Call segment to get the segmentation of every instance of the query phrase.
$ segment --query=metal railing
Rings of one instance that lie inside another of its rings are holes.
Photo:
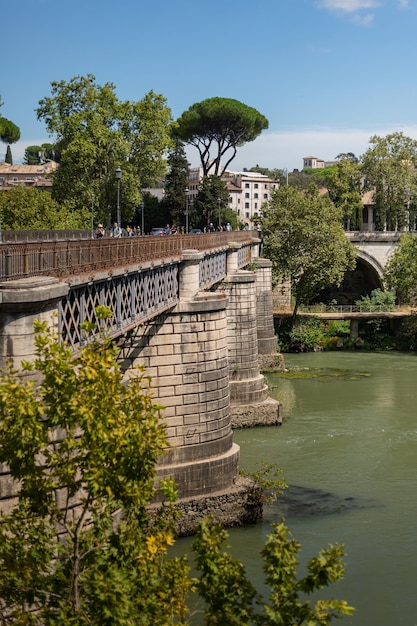
[[[26,277],[44,275],[59,277],[64,277],[129,266],[155,261],[167,261],[180,258],[183,251],[191,249],[203,251],[227,248],[231,243],[249,244],[258,238],[257,231],[233,231],[231,232],[210,233],[199,235],[176,235],[161,237],[129,237],[118,239],[84,239],[6,243],[0,244],[0,281],[14,280]]]
[[[0,230],[0,243],[33,242],[56,241],[61,241],[75,239],[91,239],[91,230]]]
[[[360,313],[367,313],[390,312],[395,311],[396,309],[395,305],[390,306],[386,305],[317,305],[305,306],[301,305],[298,309],[300,313],[337,313],[341,314]]]

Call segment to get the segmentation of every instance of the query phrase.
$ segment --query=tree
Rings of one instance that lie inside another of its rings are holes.
[[[348,160],[352,162],[353,163],[359,163],[359,159],[355,156],[355,154],[351,152],[346,152],[348,153],[340,153],[336,156],[336,160],[339,161],[344,160]]]
[[[11,165],[13,164],[13,159],[11,150],[10,145],[7,145],[5,159],[5,163],[7,163]]]
[[[229,194],[225,184],[219,176],[212,175],[203,177],[194,205],[194,209],[196,213],[200,218],[200,226],[208,228],[212,222],[215,227],[219,224],[224,223],[224,210],[227,206]]]
[[[171,143],[171,115],[163,96],[150,92],[139,102],[119,101],[114,93],[115,87],[111,82],[101,86],[96,84],[94,75],[89,74],[85,77],[74,77],[68,82],[52,82],[52,96],[39,101],[37,117],[45,122],[48,132],[55,137],[57,148],[61,156],[60,167],[54,175],[53,196],[58,202],[79,213],[88,224],[92,193],[98,205],[97,218],[104,222],[109,222],[111,217],[115,218],[117,202],[117,187],[114,174],[118,166],[122,169],[120,205],[123,223],[130,223],[141,200],[141,189],[164,176],[166,167],[165,154]]]
[[[279,525],[268,539],[263,552],[268,583],[271,587],[271,599],[260,614],[254,611],[254,600],[261,603],[240,563],[220,551],[227,533],[207,520],[202,524],[196,542],[198,580],[190,578],[187,558],[169,555],[166,548],[174,543],[173,529],[176,517],[172,504],[177,496],[171,480],[162,481],[161,490],[166,499],[153,522],[149,523],[146,507],[155,493],[154,482],[156,461],[166,448],[165,428],[159,416],[161,406],[153,404],[149,380],[140,368],[127,386],[117,362],[118,347],[104,336],[89,337],[76,357],[44,323],[35,322],[36,360],[32,363],[23,363],[23,372],[16,372],[10,363],[0,378],[0,464],[9,468],[16,496],[12,506],[0,514],[0,621],[5,626],[62,626],[165,626],[169,624],[186,624],[186,595],[195,588],[207,602],[208,623],[214,625],[305,623],[314,616],[321,625],[352,611],[345,603],[332,600],[318,601],[313,610],[297,596],[325,586],[343,577],[342,547],[331,547],[309,562],[307,576],[298,582],[295,575],[295,557],[300,545],[287,539],[285,526]],[[96,309],[98,324],[112,314],[105,306]],[[83,329],[87,334],[95,326],[88,322]]]
[[[116,361],[116,350],[109,341],[90,340],[74,360],[72,350],[64,345],[42,323],[36,323],[37,358],[33,364],[24,364],[25,377],[9,367],[0,380],[0,462],[8,464],[18,495],[16,506],[0,516],[0,620],[2,624],[26,624],[90,626],[165,625],[177,619],[180,624],[185,612],[185,594],[189,588],[188,567],[183,558],[167,557],[166,548],[173,541],[172,528],[162,515],[151,530],[148,526],[145,508],[154,493],[154,466],[166,445],[165,430],[159,419],[159,406],[153,404],[148,380],[140,370],[127,387],[123,383],[121,371]],[[107,317],[109,311],[97,309],[98,319]],[[164,488],[166,495],[175,493],[168,482]],[[40,381],[38,388],[30,379],[34,376]]]
[[[269,203],[263,211],[264,250],[267,257],[271,259],[275,278],[282,277],[291,281],[292,292],[295,302],[293,314],[295,318],[299,304],[308,302],[317,292],[325,287],[340,283],[346,270],[355,268],[355,247],[346,238],[341,221],[342,214],[340,208],[334,206],[329,199],[320,195],[317,188],[313,186],[306,192],[302,192],[289,185],[273,191]]]
[[[11,150],[10,145],[20,140],[20,131],[19,127],[9,120],[0,116],[0,140],[7,144],[7,153],[6,162],[12,164],[13,162]]]
[[[275,524],[267,539],[262,552],[266,582],[270,590],[270,595],[268,601],[260,596],[248,579],[243,564],[232,558],[228,552],[222,551],[228,534],[220,526],[212,526],[206,521],[201,524],[193,548],[196,553],[196,563],[199,576],[196,589],[206,602],[206,623],[211,626],[238,626],[242,625],[275,626],[290,626],[291,624],[328,625],[333,619],[352,614],[353,610],[346,602],[332,599],[317,600],[313,607],[305,597],[310,594],[340,580],[344,574],[344,565],[342,561],[344,551],[342,545],[331,545],[309,561],[307,567],[307,575],[303,578],[297,579],[297,554],[302,546],[292,538],[284,523]]]
[[[385,280],[388,288],[395,290],[397,299],[401,303],[413,306],[417,305],[417,238],[414,234],[406,233],[401,236],[399,241],[388,261],[385,270]]]
[[[360,230],[362,225],[362,213],[363,209],[362,194],[361,171],[360,165],[354,159],[348,158],[343,158],[339,154],[339,160],[336,166],[332,170],[328,177],[326,182],[329,196],[333,203],[342,210],[343,219],[347,230]]]
[[[83,224],[78,215],[64,207],[60,207],[48,191],[31,187],[25,187],[19,185],[6,192],[0,194],[0,213],[2,221],[2,229],[10,230],[31,229],[73,229],[82,228]]]
[[[169,212],[171,217],[170,222],[179,225],[184,223],[184,215],[186,208],[187,198],[186,193],[189,170],[189,164],[186,157],[183,143],[177,138],[175,138],[173,147],[168,156],[168,171],[165,182],[165,192],[163,204]]]
[[[214,175],[221,176],[235,156],[238,148],[246,143],[255,140],[263,130],[268,128],[268,120],[255,109],[233,99],[214,97],[192,105],[188,110],[183,113],[177,121],[177,127],[173,130],[181,140],[197,148],[200,156],[204,176]],[[226,159],[223,167],[221,163],[222,158]]]
[[[374,190],[375,210],[375,224],[377,230],[401,230],[411,222],[409,211],[412,199],[417,197],[417,178],[416,174],[417,158],[417,141],[407,137],[402,132],[396,132],[383,137],[375,135],[370,139],[371,148],[364,154],[362,167],[368,188]]]
[[[50,160],[57,162],[60,162],[60,157],[59,152],[54,144],[45,143],[40,146],[37,145],[29,146],[25,149],[24,163],[28,165],[37,165],[42,162]]]

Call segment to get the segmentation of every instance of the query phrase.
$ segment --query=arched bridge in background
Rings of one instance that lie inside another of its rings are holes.
[[[325,301],[329,301],[334,298],[341,305],[352,305],[365,294],[370,294],[375,288],[384,289],[384,273],[388,260],[396,246],[402,233],[398,232],[351,232],[347,231],[346,235],[356,248],[357,254],[357,262],[354,270],[346,272],[342,284],[338,288],[327,291]]]

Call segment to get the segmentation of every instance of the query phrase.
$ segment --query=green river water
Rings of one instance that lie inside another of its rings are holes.
[[[343,599],[356,608],[354,615],[335,622],[357,626],[417,626],[417,356],[413,354],[328,352],[285,355],[286,367],[331,368],[366,372],[370,376],[326,379],[282,379],[272,375],[267,376],[271,394],[283,403],[285,421],[281,427],[258,428],[234,431],[234,439],[241,447],[241,466],[252,471],[260,461],[279,464],[289,488],[276,504],[267,508],[264,521],[258,525],[229,531],[232,553],[243,561],[249,575],[261,591],[263,578],[259,553],[272,522],[284,517],[294,537],[302,544],[300,572],[305,561],[330,543],[343,543],[346,551],[346,572],[344,580],[330,588],[325,595]]]

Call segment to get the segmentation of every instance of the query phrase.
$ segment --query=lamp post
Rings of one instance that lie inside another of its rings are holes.
[[[221,224],[221,198],[218,198],[218,222],[219,230],[220,232]]]
[[[118,167],[115,172],[115,174],[117,182],[117,223],[120,228],[121,226],[120,203],[120,182],[122,174],[122,171],[120,167]]]
[[[141,206],[141,234],[142,236],[145,234],[144,231],[144,203],[142,199]]]
[[[188,200],[189,188],[187,187],[185,188],[186,206],[185,214],[186,220],[185,233],[188,234],[189,230],[189,205]]]
[[[95,196],[93,192],[91,195],[91,237],[93,240],[94,236],[94,204]]]

